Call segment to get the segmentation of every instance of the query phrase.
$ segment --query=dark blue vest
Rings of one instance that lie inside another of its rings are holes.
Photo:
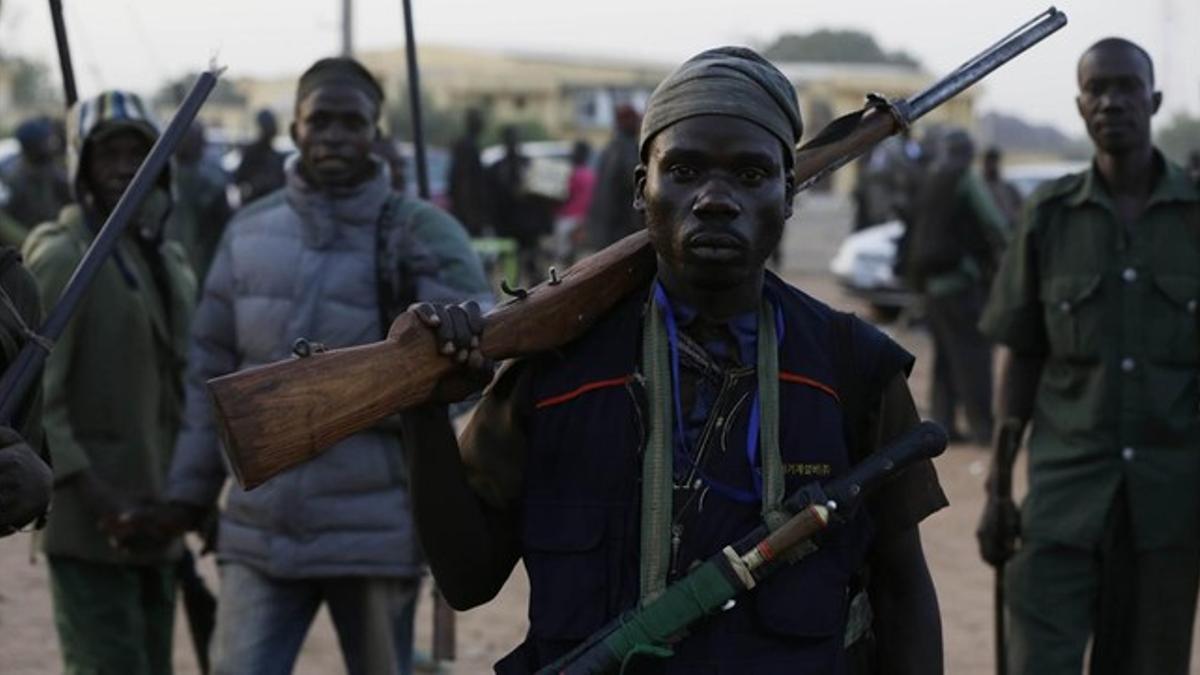
[[[638,367],[646,292],[633,294],[580,339],[558,351],[541,356],[534,366],[523,506],[522,553],[530,581],[529,634],[524,644],[496,666],[499,673],[525,673],[549,663],[638,601],[639,577],[641,467],[647,405]],[[675,648],[676,656],[668,661],[644,661],[634,673],[771,673],[835,675],[845,671],[843,643],[850,581],[862,568],[872,535],[872,524],[863,510],[845,526],[825,536],[817,552],[770,578],[730,610],[703,621]],[[780,350],[780,442],[788,495],[804,484],[844,473],[850,464],[834,370],[833,310],[768,274],[767,295],[783,309],[785,331]],[[876,329],[856,319],[852,323],[854,373],[865,390],[878,392],[884,382],[912,361],[908,354]],[[758,506],[729,503],[715,525],[723,531],[702,533],[712,554],[762,524]],[[745,405],[723,426],[730,439],[745,439],[749,414]]]

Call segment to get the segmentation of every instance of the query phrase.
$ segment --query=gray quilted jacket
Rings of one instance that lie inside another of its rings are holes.
[[[228,478],[204,382],[215,376],[289,357],[292,344],[300,336],[334,349],[378,340],[383,336],[377,292],[377,228],[387,202],[393,237],[386,246],[391,260],[402,260],[415,300],[458,301],[470,298],[491,301],[487,283],[463,229],[452,217],[429,204],[393,195],[382,167],[371,181],[339,193],[317,192],[300,177],[293,162],[287,167],[288,185],[238,214],[231,222],[214,259],[193,324],[189,350],[184,424],[178,440],[166,490],[168,498],[199,505],[214,504]],[[421,560],[411,517],[404,456],[397,434],[371,429],[348,438],[315,459],[287,471],[249,493],[231,484],[220,526],[218,558],[250,565],[269,575],[286,578],[341,576],[411,576],[421,573]]]

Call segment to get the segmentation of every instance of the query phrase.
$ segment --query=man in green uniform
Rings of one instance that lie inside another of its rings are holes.
[[[974,143],[964,130],[952,129],[938,139],[935,160],[916,195],[907,255],[907,276],[923,296],[927,321],[934,341],[934,381],[931,390],[931,418],[945,428],[953,440],[962,439],[956,430],[956,413],[961,401],[969,425],[967,439],[985,446],[992,436],[992,348],[976,327],[986,298],[986,292],[1007,236],[1008,225],[980,176],[971,169],[975,153]]]
[[[56,500],[45,535],[55,616],[66,673],[170,673],[174,596],[173,561],[181,554],[177,543],[168,545],[139,536],[121,514],[140,502],[157,497],[164,481],[180,417],[181,373],[196,285],[181,247],[160,237],[169,202],[169,176],[165,173],[98,276],[46,362],[44,423],[53,461]],[[131,181],[159,133],[140,100],[130,93],[111,91],[75,105],[68,121],[69,171],[77,204],[63,210],[58,220],[37,226],[25,243],[25,255],[47,307],[57,300],[88,245]]]
[[[1096,150],[1090,170],[1055,181],[1036,193],[999,272],[980,327],[1007,348],[998,408],[999,419],[1020,429],[1030,420],[1029,492],[1020,517],[1021,548],[1013,554],[1016,519],[1013,503],[994,490],[995,478],[1008,468],[994,461],[988,501],[979,533],[983,558],[995,565],[1013,557],[1006,570],[1012,626],[1010,661],[1014,673],[1080,673],[1088,639],[1092,639],[1092,672],[1187,674],[1200,560],[1200,338],[1197,321],[1200,278],[1200,190],[1151,144],[1150,120],[1162,101],[1154,86],[1152,61],[1139,46],[1111,37],[1090,47],[1079,61],[1077,105]]]

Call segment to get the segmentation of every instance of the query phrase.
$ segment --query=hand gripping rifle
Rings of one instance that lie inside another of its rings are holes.
[[[896,441],[865,459],[844,476],[821,485],[813,481],[784,502],[784,508],[795,515],[772,532],[763,526],[700,565],[650,601],[616,619],[559,660],[540,670],[539,675],[596,675],[615,672],[637,655],[669,657],[670,645],[681,640],[688,626],[732,606],[738,596],[752,590],[760,581],[792,563],[817,534],[848,520],[874,487],[918,461],[942,454],[948,440],[944,431],[933,422],[922,422]]]
[[[229,464],[242,487],[249,489],[288,468],[309,459],[346,436],[365,429],[397,411],[426,401],[440,379],[454,372],[456,365],[438,353],[433,334],[408,312],[395,320],[385,341],[324,352],[246,370],[209,380]],[[480,350],[492,360],[514,358],[554,348],[575,339],[628,293],[645,286],[655,273],[655,255],[645,231],[634,234],[593,255],[488,313]],[[802,190],[902,129],[1065,25],[1067,16],[1052,7],[909,100],[890,102],[872,95],[865,109],[836,120],[796,152],[796,182]]]

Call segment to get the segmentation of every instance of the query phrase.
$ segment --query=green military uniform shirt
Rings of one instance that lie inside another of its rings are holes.
[[[44,540],[46,553],[108,563],[149,563],[171,558],[177,549],[135,556],[111,546],[73,487],[61,486],[62,481],[87,468],[124,496],[135,499],[158,497],[162,490],[181,416],[183,371],[190,320],[196,294],[195,281],[180,245],[172,241],[161,245],[162,277],[170,296],[164,298],[149,262],[137,243],[126,235],[118,243],[115,256],[104,263],[62,336],[58,340],[45,364],[43,421],[57,485]],[[53,307],[93,237],[77,206],[65,208],[58,222],[41,224],[30,235],[23,249],[28,268],[37,281],[45,307]]]
[[[953,199],[966,207],[977,220],[988,247],[994,254],[986,261],[978,261],[971,255],[964,255],[957,269],[928,277],[923,282],[923,293],[932,296],[944,296],[953,295],[986,282],[983,264],[988,265],[989,270],[994,268],[996,259],[1004,249],[1010,234],[1007,220],[995,201],[982,177],[969,170],[964,172],[955,189]],[[960,227],[966,224],[958,223]]]
[[[980,326],[985,333],[1019,353],[1046,358],[1038,390],[1029,445],[1029,493],[1023,508],[1023,536],[1082,546],[1097,545],[1117,490],[1125,485],[1135,543],[1140,549],[1200,545],[1200,344],[1197,304],[1200,299],[1200,192],[1181,170],[1156,154],[1157,179],[1144,211],[1130,227],[1121,226],[1106,186],[1096,169],[1059,179],[1035,193],[1024,220],[1002,263]]]

